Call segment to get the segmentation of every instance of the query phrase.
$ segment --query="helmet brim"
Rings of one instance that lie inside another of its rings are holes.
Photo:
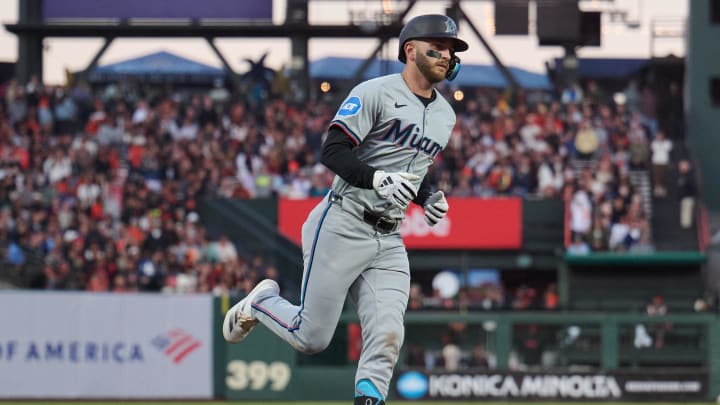
[[[454,38],[454,43],[455,43],[453,51],[456,52],[463,52],[468,50],[469,49],[469,45],[463,40],[458,38]]]

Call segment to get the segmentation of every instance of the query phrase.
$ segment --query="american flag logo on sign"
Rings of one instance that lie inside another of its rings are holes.
[[[151,344],[169,358],[172,359],[173,363],[178,364],[184,360],[185,358],[202,345],[201,341],[200,341],[187,332],[178,328],[159,335],[151,340]]]

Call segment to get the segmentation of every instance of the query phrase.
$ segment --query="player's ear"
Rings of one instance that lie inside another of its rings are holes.
[[[406,59],[409,61],[414,61],[415,59],[415,51],[417,48],[414,40],[410,40],[406,42],[404,46],[404,50],[406,54]]]

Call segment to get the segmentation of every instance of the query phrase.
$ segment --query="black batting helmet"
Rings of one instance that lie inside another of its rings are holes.
[[[412,39],[435,38],[450,38],[454,40],[454,47],[453,52],[460,52],[468,50],[468,44],[457,37],[457,26],[454,20],[446,15],[436,14],[429,14],[415,17],[406,24],[401,31],[399,37],[399,49],[398,58],[401,62],[406,63],[406,58],[404,50],[404,46],[407,41]]]

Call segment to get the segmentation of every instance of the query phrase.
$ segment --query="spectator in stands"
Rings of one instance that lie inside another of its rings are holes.
[[[603,104],[608,103],[607,96],[601,87],[594,80],[590,80],[587,84],[587,90],[585,96],[585,98],[590,104],[593,108],[597,108]]]
[[[657,124],[657,95],[654,86],[647,82],[641,89],[639,111],[638,113],[642,121],[642,124],[646,126],[651,133],[655,133],[658,131]]]
[[[678,198],[680,201],[680,223],[683,228],[692,228],[695,208],[696,189],[694,175],[688,160],[681,160],[678,164],[678,171],[677,188]]]
[[[652,166],[654,189],[654,195],[657,197],[665,197],[667,194],[667,177],[670,161],[670,153],[673,148],[673,144],[671,140],[666,139],[664,132],[658,131],[655,135],[655,139],[651,142],[652,158]]]
[[[647,348],[652,346],[652,338],[649,334],[645,325],[641,324],[637,324],[635,327],[633,341],[633,346],[637,349]]]
[[[460,322],[451,322],[441,337],[441,349],[440,353],[445,370],[450,371],[457,371],[460,367],[463,356],[462,347],[466,340],[467,328],[467,324]]]
[[[322,166],[318,165],[315,165],[312,170],[311,179],[311,186],[308,194],[311,197],[321,197],[326,195],[330,190],[328,178],[329,174],[331,173]]]
[[[590,159],[593,157],[599,146],[599,141],[596,132],[591,123],[586,119],[581,125],[574,137],[574,145],[578,158],[583,159]]]
[[[564,184],[563,170],[565,166],[560,155],[558,154],[550,155],[550,150],[545,147],[542,152],[542,161],[539,166],[537,171],[538,183],[538,189],[539,193],[542,197],[551,198],[559,196]]]
[[[693,310],[696,312],[703,312],[714,311],[716,306],[717,298],[716,294],[707,290],[706,293],[701,297],[697,298],[693,304]]]
[[[633,239],[635,239],[630,247],[630,250],[640,252],[652,251],[652,247],[649,244],[649,222],[645,215],[642,205],[642,201],[639,194],[632,194],[631,201],[627,214],[630,227],[630,233],[634,234],[638,232],[639,236]]]
[[[408,311],[414,311],[423,309],[424,303],[424,299],[421,285],[417,283],[412,283],[410,287],[409,296],[408,307]]]
[[[624,104],[629,112],[632,113],[639,111],[639,100],[640,96],[638,88],[638,83],[636,79],[631,79],[626,86],[623,91],[624,99]]]
[[[657,323],[655,322],[650,324],[648,329],[653,341],[653,348],[660,349],[664,347],[665,337],[666,332],[672,329],[672,323]],[[667,315],[668,310],[663,296],[657,295],[652,298],[652,301],[646,307],[646,313],[650,316],[662,316]]]
[[[142,288],[139,267],[157,249],[176,262],[159,270],[162,284],[175,291],[178,279],[183,290],[202,288],[241,292],[257,276],[249,276],[245,263],[218,267],[225,277],[200,274],[205,262],[221,261],[215,256],[195,253],[212,251],[216,243],[197,236],[204,233],[195,206],[204,197],[254,198],[284,196],[322,196],[327,192],[331,178],[316,159],[327,123],[335,111],[322,101],[295,106],[280,98],[264,98],[254,105],[240,95],[219,88],[188,96],[175,89],[157,90],[122,84],[94,90],[80,80],[68,89],[45,87],[36,80],[26,85],[10,82],[0,107],[0,202],[10,217],[7,240],[0,238],[5,260],[12,259],[21,268],[47,275],[47,286],[85,289],[98,265],[85,257],[112,244],[114,251],[105,258],[106,284],[100,276],[92,279],[95,287],[114,288],[116,279],[128,289]],[[627,85],[625,105],[611,105],[599,87],[589,83],[585,92],[579,85],[570,86],[558,100],[518,97],[511,100],[502,92],[479,90],[476,97],[467,97],[466,111],[460,114],[452,138],[431,177],[434,184],[456,196],[499,196],[506,195],[559,197],[574,184],[584,184],[571,201],[572,230],[583,235],[593,251],[607,250],[611,225],[621,222],[635,193],[626,177],[628,169],[641,167],[643,152],[636,142],[653,120],[641,117],[652,95],[646,92],[641,110],[637,83]],[[33,264],[29,249],[41,250],[49,263]],[[480,302],[497,305],[491,288]],[[580,152],[588,158],[585,172],[575,158]],[[30,208],[38,195],[41,209]],[[31,247],[36,240],[56,241]],[[188,283],[187,277],[207,277]],[[28,224],[19,219],[35,216]],[[633,125],[639,125],[636,140]],[[186,263],[186,252],[194,259]]]
[[[515,348],[520,356],[521,362],[524,366],[532,367],[536,367],[541,365],[543,353],[545,349],[546,344],[545,340],[536,324],[529,324],[524,332],[515,334],[516,338]]]
[[[570,204],[570,225],[573,235],[578,235],[583,238],[587,236],[590,230],[592,222],[592,204],[589,189],[589,184],[583,182],[577,190],[572,194],[572,198]]]
[[[516,310],[527,310],[535,308],[537,305],[537,301],[538,296],[537,291],[535,288],[523,284],[518,287],[515,292],[515,295],[511,303],[511,307]]]
[[[667,86],[667,93],[659,99],[658,106],[658,116],[659,126],[666,129],[670,139],[678,139],[682,136],[684,129],[684,106],[682,90],[682,85],[672,80]]]
[[[483,345],[478,343],[474,346],[470,356],[466,363],[466,367],[473,369],[486,369],[490,368],[490,364],[487,353]]]
[[[649,159],[650,153],[649,145],[645,131],[639,122],[632,122],[629,130],[627,136],[629,144],[629,168],[632,170],[645,170],[647,167],[647,163]]]
[[[426,357],[424,348],[420,345],[416,343],[410,343],[406,345],[405,353],[406,351],[405,359],[405,363],[407,367],[414,368],[426,368]]]
[[[217,256],[217,260],[221,263],[231,262],[235,262],[238,258],[237,250],[232,242],[228,239],[227,235],[224,234],[220,236],[217,242],[214,243]]]
[[[583,92],[581,87],[578,82],[573,84],[573,85],[568,87],[563,91],[561,96],[561,100],[563,104],[579,103],[583,100]]]
[[[462,359],[462,352],[460,348],[456,343],[452,341],[445,335],[443,338],[443,345],[441,350],[441,354],[443,361],[444,369],[451,372],[456,371],[460,368],[460,364]]]
[[[610,229],[610,237],[609,246],[611,250],[620,251],[648,252],[653,250],[649,243],[649,224],[643,213],[640,198],[634,198],[626,210],[623,207],[623,212],[620,216],[619,221],[613,224]],[[616,197],[616,201],[621,201],[621,197]]]
[[[500,284],[484,283],[479,289],[480,295],[476,297],[470,297],[474,302],[479,303],[479,307],[485,310],[496,310],[504,308],[506,306],[503,288]]]
[[[559,309],[560,301],[559,295],[557,289],[557,283],[550,283],[545,290],[543,299],[544,303],[544,309],[553,310]]]
[[[52,155],[46,158],[43,163],[43,172],[51,183],[57,183],[64,179],[68,178],[72,173],[72,163],[70,159],[66,154],[61,147],[56,147],[53,152]]]
[[[567,247],[567,253],[573,255],[585,255],[590,253],[590,247],[586,241],[584,236],[578,233],[574,233],[572,237],[572,241]]]

